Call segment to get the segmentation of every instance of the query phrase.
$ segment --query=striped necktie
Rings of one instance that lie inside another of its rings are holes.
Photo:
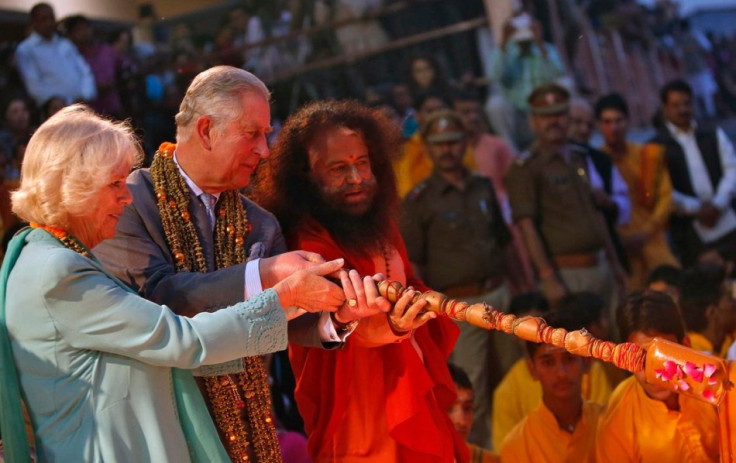
[[[206,210],[211,228],[214,230],[215,222],[215,209],[217,198],[209,193],[203,193],[199,196]]]

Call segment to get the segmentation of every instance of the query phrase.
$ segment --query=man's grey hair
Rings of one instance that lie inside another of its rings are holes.
[[[265,84],[257,77],[248,71],[230,66],[216,66],[202,72],[195,77],[187,90],[175,119],[177,127],[177,140],[187,140],[191,135],[193,125],[199,116],[206,115],[212,118],[216,125],[225,124],[240,117],[245,109],[241,104],[242,95],[248,92],[252,92],[261,95],[268,102],[270,98],[270,93]]]

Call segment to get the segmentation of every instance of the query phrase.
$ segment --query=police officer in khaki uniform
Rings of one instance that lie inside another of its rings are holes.
[[[511,237],[500,210],[491,181],[485,177],[470,173],[463,163],[468,137],[466,130],[460,118],[454,111],[442,110],[431,115],[422,127],[420,133],[427,147],[427,152],[433,164],[433,173],[410,191],[404,201],[400,225],[410,259],[423,279],[429,286],[454,298],[471,302],[486,302],[503,311],[508,307],[510,291],[506,276]],[[492,382],[491,373],[498,373],[498,360],[493,346],[494,334],[461,322],[461,333],[453,352],[452,361],[467,372],[477,392],[474,405],[474,422],[469,441],[490,449],[490,423]]]
[[[624,287],[625,275],[613,250],[610,237],[592,196],[585,161],[580,154],[568,146],[566,136],[569,126],[569,92],[559,85],[547,84],[537,88],[529,95],[530,121],[536,137],[533,146],[511,166],[507,178],[507,187],[514,221],[520,229],[534,266],[544,295],[552,302],[560,299],[569,292],[590,291],[600,295],[613,310]]]

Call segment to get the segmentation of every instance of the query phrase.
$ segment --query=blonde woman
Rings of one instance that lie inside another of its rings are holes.
[[[285,309],[296,306],[308,311],[335,310],[345,302],[343,290],[320,276],[340,270],[342,260],[332,261],[294,274],[255,297],[216,312],[185,318],[132,292],[104,269],[89,249],[114,234],[119,215],[132,198],[126,185],[126,176],[142,156],[130,127],[101,119],[80,104],[63,109],[40,127],[28,145],[19,189],[12,195],[13,211],[33,226],[20,232],[11,243],[0,274],[0,417],[7,461],[29,461],[27,437],[22,424],[21,397],[26,401],[32,422],[39,461],[121,461],[154,462],[229,461],[188,369],[227,362],[284,349],[287,343],[287,319],[304,312]]]

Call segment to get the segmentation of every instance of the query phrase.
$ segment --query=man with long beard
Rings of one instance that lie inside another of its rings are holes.
[[[450,320],[422,310],[425,302],[410,304],[413,292],[409,291],[388,314],[381,313],[361,320],[343,349],[330,351],[292,345],[290,356],[297,380],[296,397],[309,439],[308,451],[315,462],[442,462],[467,461],[467,449],[445,412],[455,401],[455,390],[446,363],[459,331]],[[317,252],[326,258],[343,257],[351,279],[378,273],[421,291],[427,287],[414,276],[404,245],[393,218],[399,203],[390,159],[400,147],[400,134],[384,116],[356,102],[314,102],[302,108],[286,122],[269,158],[257,173],[254,198],[274,213],[281,222],[290,248]],[[351,304],[385,303],[368,284],[365,294],[345,294]],[[338,324],[345,322],[337,315],[332,318]]]

